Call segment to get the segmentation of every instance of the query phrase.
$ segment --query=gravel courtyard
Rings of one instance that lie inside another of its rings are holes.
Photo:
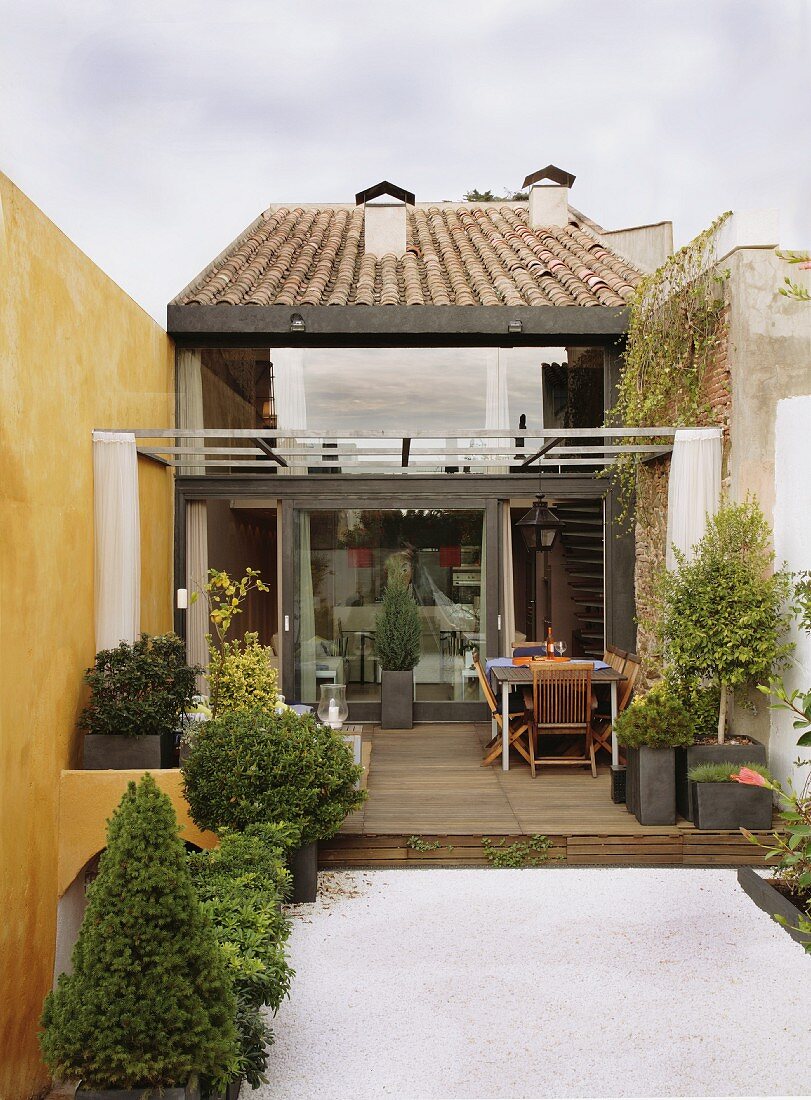
[[[293,908],[292,964],[297,972],[290,998],[273,1022],[276,1038],[269,1067],[270,1085],[245,1096],[263,1100],[371,1100],[375,1098],[498,1098],[762,1095],[804,1095],[810,1092],[811,958],[744,895],[731,869],[547,869],[531,870],[424,870],[326,873],[320,876],[322,896],[316,904]]]

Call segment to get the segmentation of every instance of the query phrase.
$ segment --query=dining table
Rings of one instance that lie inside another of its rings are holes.
[[[510,693],[532,683],[533,679],[532,667],[527,663],[515,664],[511,658],[495,658],[486,662],[485,673],[489,678],[497,698],[500,690],[503,729],[509,729]],[[614,735],[613,726],[618,714],[618,685],[627,677],[602,661],[580,661],[573,659],[571,663],[593,664],[591,683],[594,689],[602,685],[609,685],[612,726],[611,741],[612,766],[619,766],[619,747]],[[504,736],[502,748],[502,767],[504,771],[509,771],[509,738]],[[493,717],[493,736],[496,736],[496,723]]]

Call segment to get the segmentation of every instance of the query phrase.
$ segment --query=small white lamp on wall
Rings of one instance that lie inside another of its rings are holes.
[[[188,608],[188,590],[184,588],[178,588],[176,594],[176,605],[178,610],[184,610]]]

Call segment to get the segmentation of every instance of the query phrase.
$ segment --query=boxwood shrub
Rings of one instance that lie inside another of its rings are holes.
[[[218,832],[225,828],[244,830],[255,824],[285,822],[299,830],[302,845],[336,834],[346,816],[361,805],[367,793],[356,786],[363,770],[353,763],[352,753],[342,738],[311,715],[299,715],[289,709],[280,714],[260,709],[232,711],[202,725],[193,741],[183,770],[185,791],[193,820],[200,827]]]

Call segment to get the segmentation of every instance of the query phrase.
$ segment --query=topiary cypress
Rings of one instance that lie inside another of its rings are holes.
[[[392,570],[383,595],[382,608],[376,619],[375,649],[383,671],[409,671],[419,663],[421,651],[421,624],[418,607],[408,584],[402,574]]]
[[[54,1075],[62,1079],[81,1079],[86,1088],[135,1088],[183,1086],[194,1073],[224,1082],[236,1069],[235,999],[225,959],[195,892],[172,804],[147,772],[138,786],[131,782],[108,826],[108,847],[101,857],[98,876],[88,890],[88,904],[73,956],[73,974],[61,976],[56,989],[46,999],[42,1017],[41,1045],[45,1061]]]

